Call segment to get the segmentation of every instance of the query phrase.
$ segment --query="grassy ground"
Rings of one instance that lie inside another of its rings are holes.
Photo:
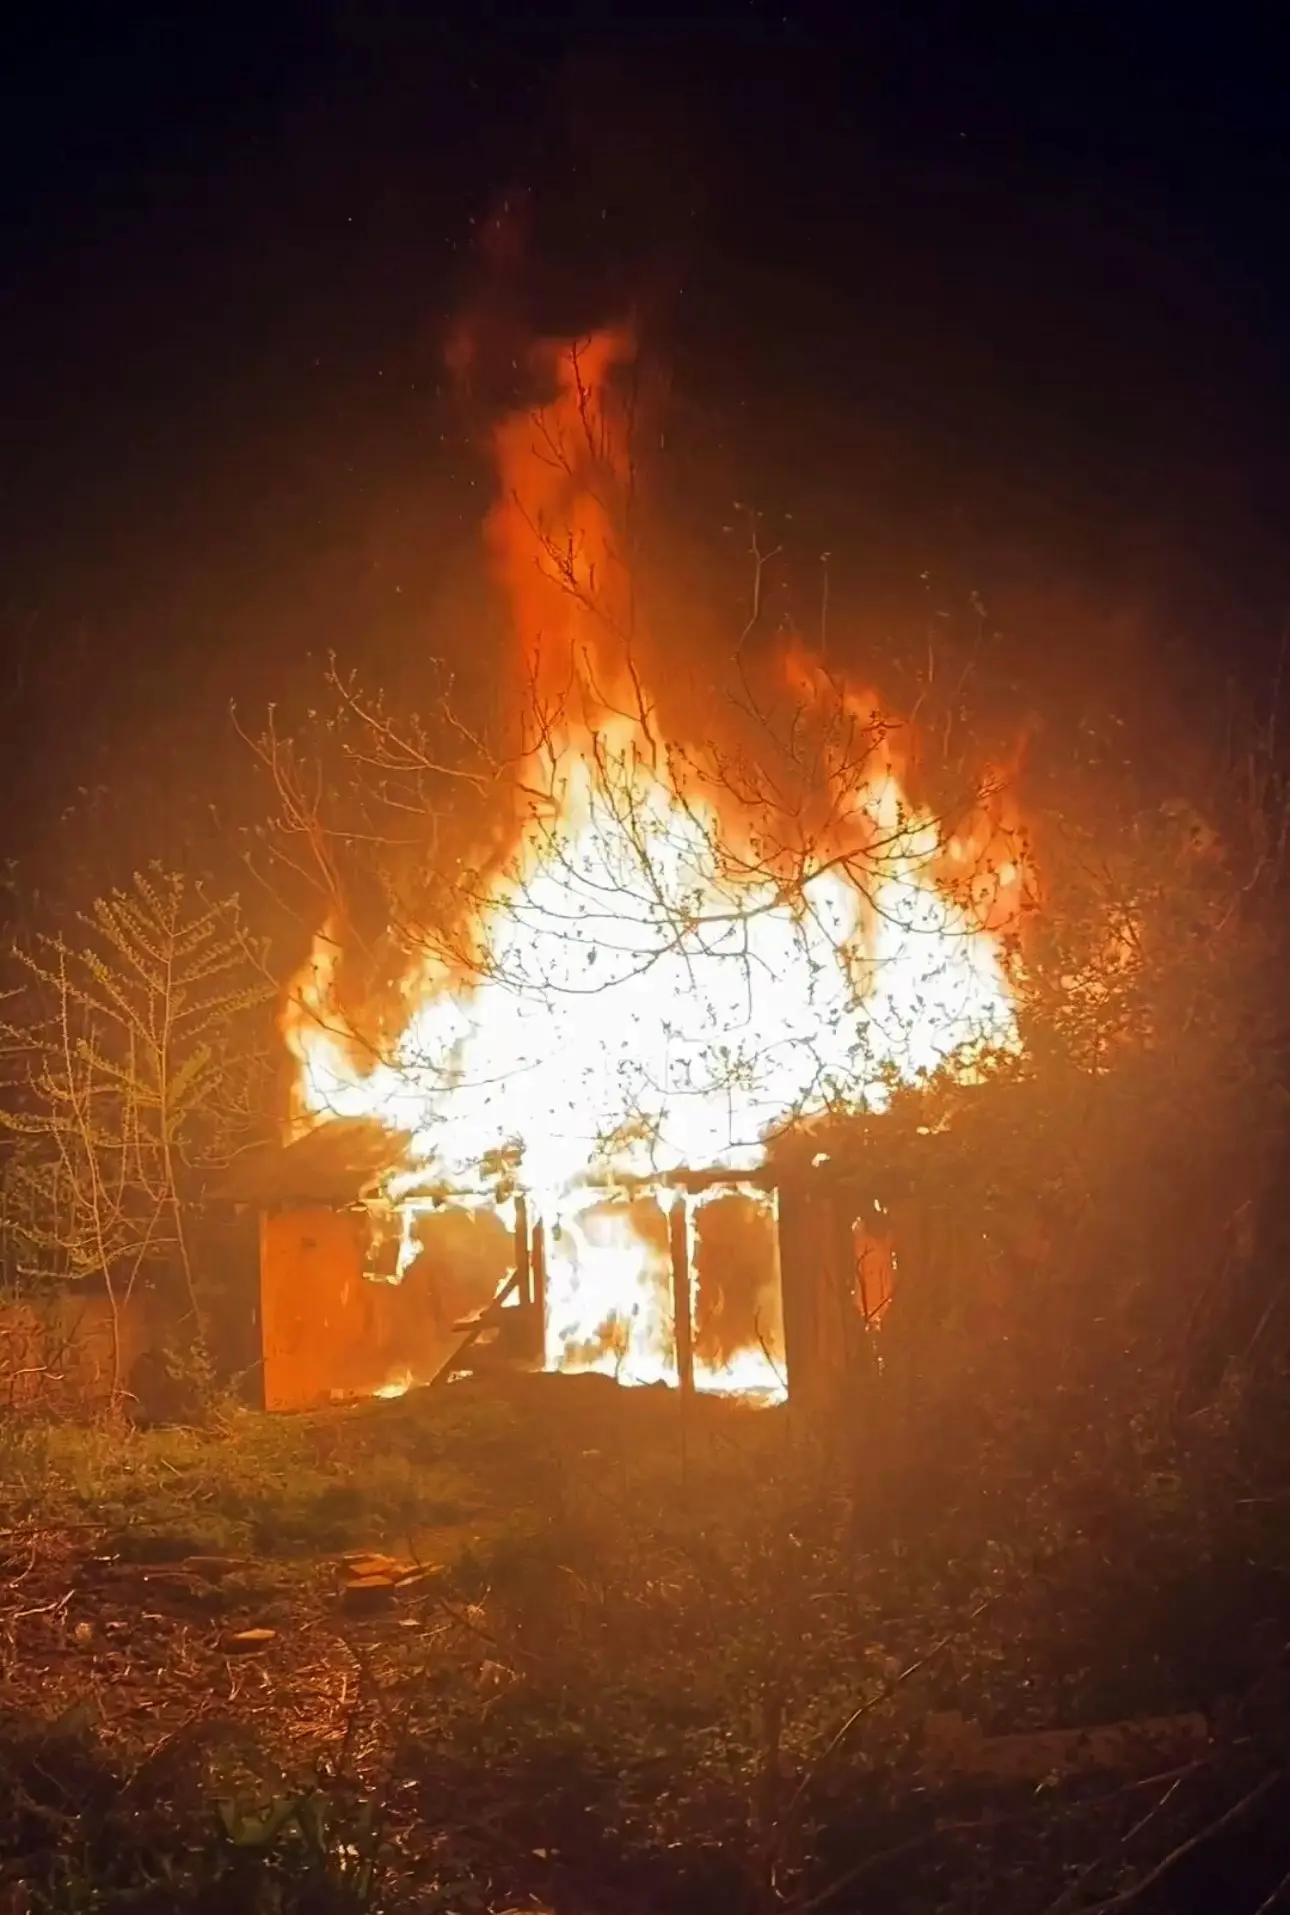
[[[630,1693],[646,1666],[643,1640],[604,1681],[602,1635],[671,1617],[675,1592],[656,1579],[673,1540],[717,1551],[766,1452],[783,1449],[783,1424],[738,1406],[704,1404],[684,1432],[667,1393],[624,1393],[602,1380],[531,1378],[508,1390],[461,1388],[293,1419],[236,1413],[213,1429],[135,1431],[48,1423],[10,1430],[0,1452],[4,1594],[3,1687],[10,1755],[8,1838],[25,1891],[71,1908],[143,1891],[174,1896],[175,1843],[198,1871],[259,1864],[265,1894],[288,1855],[287,1881],[359,1906],[375,1892],[362,1870],[365,1847],[389,1847],[392,1870],[421,1906],[442,1906],[456,1868],[461,1907],[490,1907],[520,1857],[522,1881],[552,1872],[533,1777],[521,1787],[521,1819],[537,1818],[520,1843],[481,1839],[470,1812],[443,1809],[388,1843],[262,1816],[306,1800],[360,1821],[379,1803],[384,1836],[399,1819],[392,1796],[418,1795],[436,1768],[455,1797],[544,1751],[563,1764],[586,1758],[584,1712],[573,1688],[596,1682],[600,1732],[627,1715],[648,1740],[648,1716],[689,1719],[702,1680],[665,1636],[650,1648],[647,1710]],[[351,1585],[346,1555],[378,1550],[418,1570],[400,1591]],[[110,1802],[112,1866],[78,1842]],[[194,1826],[219,1838],[197,1865]],[[165,1839],[147,1823],[159,1800],[166,1803]],[[53,1780],[33,1793],[29,1762]],[[498,1805],[478,1807],[486,1831]]]
[[[1176,1668],[1101,1597],[1104,1582],[1041,1500],[924,1495],[917,1522],[897,1491],[873,1504],[857,1492],[856,1455],[796,1426],[790,1413],[701,1401],[686,1418],[669,1392],[624,1392],[599,1379],[527,1378],[505,1387],[461,1386],[299,1419],[238,1414],[206,1431],[14,1426],[0,1442],[0,1908],[292,1911],[557,1909],[560,1915],[823,1909],[1065,1911],[1098,1906],[1129,1861],[1166,1854],[1180,1831],[1208,1825],[1279,1768],[1248,1733],[1164,1776],[929,1786],[919,1750],[927,1711],[954,1707],[998,1730],[1195,1702]],[[403,1568],[356,1584],[346,1553],[378,1550]]]

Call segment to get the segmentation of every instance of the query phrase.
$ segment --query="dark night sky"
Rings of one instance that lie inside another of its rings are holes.
[[[163,810],[175,764],[201,767],[232,695],[252,707],[297,682],[305,653],[335,646],[357,661],[416,657],[474,573],[484,484],[441,367],[444,325],[472,287],[472,232],[504,192],[525,192],[530,210],[527,318],[585,323],[624,298],[642,298],[674,374],[675,430],[692,491],[678,506],[715,529],[733,494],[793,515],[810,550],[833,550],[855,594],[896,592],[925,569],[1000,591],[1011,575],[1154,604],[1252,672],[1286,605],[1286,355],[1290,262],[1283,236],[1290,156],[1273,9],[1197,9],[1194,29],[1164,8],[1100,5],[870,7],[843,38],[825,15],[765,7],[668,13],[461,11],[448,25],[411,0],[284,7],[33,9],[6,57],[0,132],[2,498],[6,762],[10,807],[43,821],[77,780],[118,779]]]

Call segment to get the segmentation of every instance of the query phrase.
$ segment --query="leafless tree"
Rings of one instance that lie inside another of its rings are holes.
[[[262,981],[249,970],[233,901],[208,902],[178,873],[137,873],[130,888],[101,898],[74,931],[36,932],[14,952],[26,983],[6,1004],[5,1036],[12,1052],[10,1082],[0,1121],[12,1140],[8,1220],[29,1271],[60,1280],[101,1279],[112,1323],[113,1394],[123,1391],[123,1318],[146,1269],[165,1262],[179,1271],[195,1342],[201,1340],[201,1311],[188,1222],[204,1174],[227,1157],[255,1099],[245,1015],[265,998]]]

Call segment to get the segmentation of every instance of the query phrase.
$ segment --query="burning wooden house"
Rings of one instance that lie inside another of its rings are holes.
[[[780,1183],[769,1172],[679,1171],[648,1177],[608,1179],[549,1214],[510,1177],[458,1188],[403,1181],[391,1196],[391,1181],[406,1169],[407,1138],[364,1119],[338,1119],[244,1162],[226,1182],[224,1195],[260,1215],[260,1316],[265,1407],[286,1412],[443,1382],[501,1364],[610,1374],[623,1382],[775,1397],[825,1388],[857,1330],[878,1315],[890,1291],[886,1266],[857,1235],[845,1195],[823,1169]]]
[[[769,1167],[765,1139],[826,1109],[875,1110],[888,1090],[1017,1042],[1006,946],[1026,889],[1024,867],[998,785],[952,830],[905,794],[902,732],[869,692],[841,681],[793,644],[766,660],[767,699],[708,694],[705,712],[667,669],[657,703],[641,671],[648,649],[614,525],[614,497],[631,493],[630,414],[615,403],[632,341],[609,333],[537,351],[533,370],[547,388],[538,413],[518,412],[491,435],[500,485],[486,535],[518,638],[517,700],[529,701],[513,778],[500,784],[491,760],[477,783],[505,808],[479,826],[490,851],[428,899],[394,900],[382,975],[399,982],[373,998],[345,974],[344,935],[326,924],[284,998],[283,1035],[293,1061],[292,1142],[242,1179],[241,1199],[260,1206],[266,1399],[276,1408],[435,1379],[498,1350],[547,1369],[599,1369],[626,1380],[773,1393],[814,1387],[861,1313],[880,1308],[884,1250],[868,1241],[856,1270],[855,1210],[812,1157],[787,1181]],[[417,731],[401,743],[397,716],[381,715],[356,765],[426,766]],[[433,769],[410,809],[436,809]]]

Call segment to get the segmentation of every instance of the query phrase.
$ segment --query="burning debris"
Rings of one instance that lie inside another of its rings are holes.
[[[380,1191],[399,1219],[387,1281],[427,1263],[420,1221],[437,1205],[500,1209],[518,1247],[506,1289],[485,1304],[493,1331],[510,1305],[541,1312],[535,1357],[551,1368],[600,1371],[630,1382],[674,1381],[691,1369],[698,1388],[782,1393],[784,1372],[772,1192],[755,1186],[770,1135],[826,1109],[881,1110],[893,1087],[945,1069],[970,1078],[986,1055],[1018,1046],[1011,945],[1027,877],[998,791],[953,830],[905,795],[897,730],[871,697],[832,679],[795,648],[777,667],[794,707],[791,781],[734,743],[666,736],[639,662],[651,652],[640,632],[615,509],[630,488],[629,416],[616,400],[615,377],[633,350],[624,334],[539,350],[548,403],[504,422],[495,437],[501,496],[488,524],[489,544],[512,605],[529,704],[524,748],[509,784],[516,808],[510,855],[461,890],[462,923],[413,938],[404,954],[401,1027],[379,1042],[360,1034],[336,992],[337,938],[329,926],[287,996],[283,1030],[296,1063],[296,1130],[365,1119],[404,1140]],[[732,1274],[756,1238],[755,1274],[741,1284]]]

